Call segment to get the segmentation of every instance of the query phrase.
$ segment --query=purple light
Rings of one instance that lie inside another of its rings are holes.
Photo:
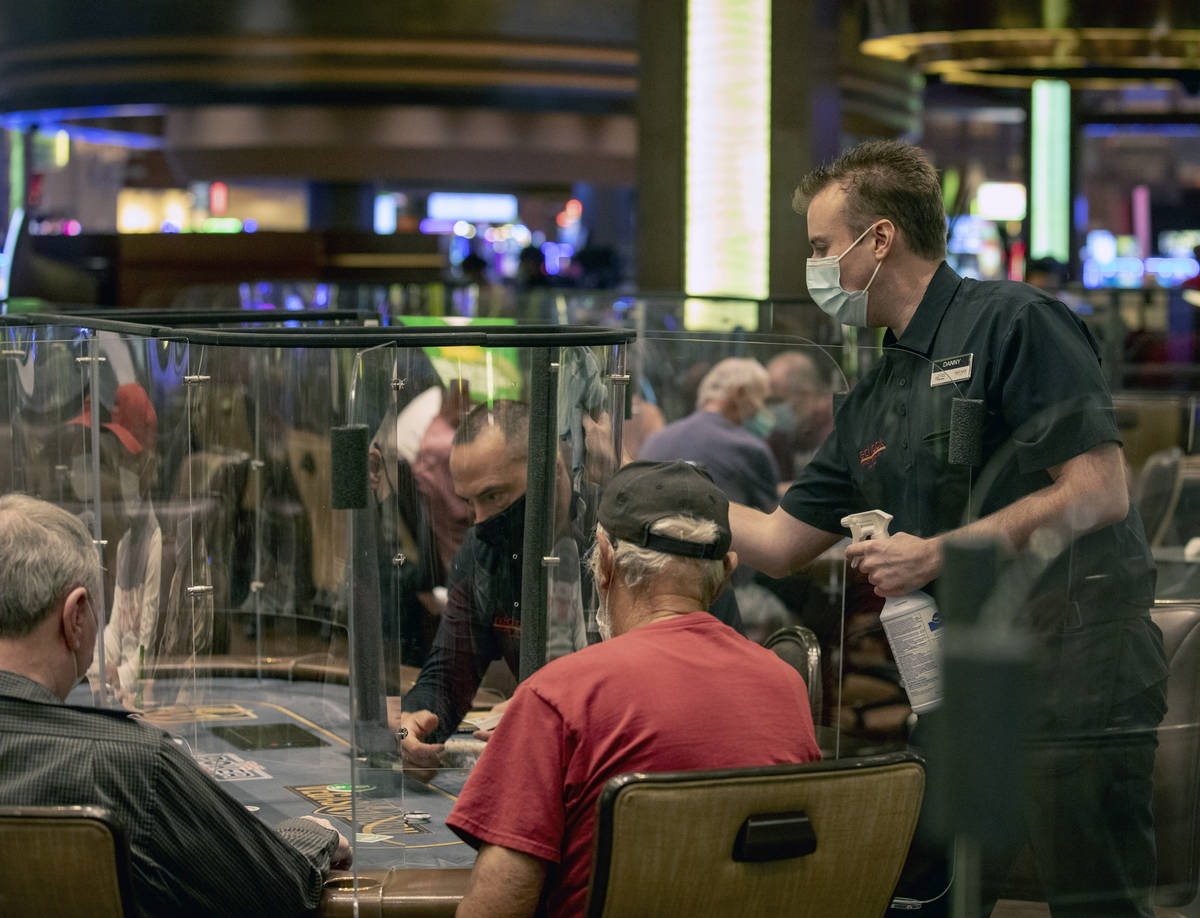
[[[252,218],[248,218],[242,222],[242,231],[248,233],[255,233],[258,229],[257,221]]]
[[[454,221],[442,220],[430,218],[423,218],[418,225],[419,232],[423,234],[449,234],[453,233]]]

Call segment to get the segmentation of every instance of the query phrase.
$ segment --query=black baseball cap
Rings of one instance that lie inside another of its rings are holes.
[[[731,541],[727,498],[702,468],[692,463],[680,460],[663,462],[642,460],[630,463],[622,467],[608,483],[599,506],[598,519],[610,536],[661,552],[696,558],[721,559],[729,549]],[[651,526],[659,520],[677,514],[715,522],[719,533],[715,542],[699,543],[650,532]]]

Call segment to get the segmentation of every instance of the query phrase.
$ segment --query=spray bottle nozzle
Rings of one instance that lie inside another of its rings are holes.
[[[841,525],[850,529],[854,542],[888,534],[888,527],[894,516],[884,511],[876,509],[853,514],[842,518]]]

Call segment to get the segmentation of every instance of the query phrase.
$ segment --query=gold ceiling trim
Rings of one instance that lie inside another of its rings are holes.
[[[520,60],[573,65],[594,64],[633,68],[637,63],[636,51],[607,47],[486,40],[474,41],[429,39],[313,38],[273,36],[164,36],[126,39],[102,39],[55,43],[0,52],[0,66],[25,65],[76,58],[82,59],[194,55],[228,58],[232,56],[255,58],[289,56],[314,57],[442,57],[472,60]]]
[[[1011,72],[1027,70],[1053,76],[1053,70],[1076,71],[1062,76],[1076,88],[1117,88],[1136,83],[1142,85],[1173,85],[1172,73],[1200,70],[1200,29],[1160,30],[1117,28],[1027,29],[981,29],[898,34],[868,39],[859,44],[863,54],[903,62],[951,82],[1027,89],[1038,76]],[[1090,69],[1129,70],[1128,76],[1110,73],[1093,76],[1076,72]]]
[[[378,85],[545,88],[632,94],[637,90],[637,77],[555,71],[533,72],[508,69],[456,69],[429,67],[361,67],[350,69],[329,66],[297,64],[251,65],[214,61],[197,63],[169,62],[134,65],[94,66],[0,76],[0,96],[15,90],[55,86],[81,86],[111,83],[147,83],[200,82],[212,85],[291,86],[308,84],[333,85]]]

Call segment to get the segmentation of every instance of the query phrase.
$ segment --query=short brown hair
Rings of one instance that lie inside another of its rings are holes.
[[[851,232],[856,235],[866,230],[874,220],[886,218],[902,231],[909,248],[915,255],[932,260],[939,260],[945,257],[947,231],[942,192],[937,173],[925,152],[916,146],[896,141],[867,141],[847,150],[830,162],[817,167],[802,179],[793,196],[793,207],[797,213],[805,214],[812,198],[831,184],[838,184],[846,193],[846,219]]]
[[[456,430],[452,446],[461,446],[471,444],[486,431],[494,429],[500,430],[509,453],[514,456],[527,457],[528,447],[529,413],[528,405],[522,402],[509,400],[497,400],[492,404],[481,404],[474,407]]]

